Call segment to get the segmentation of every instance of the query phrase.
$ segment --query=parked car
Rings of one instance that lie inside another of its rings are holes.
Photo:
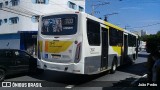
[[[6,75],[17,74],[17,73],[28,72],[34,72],[36,70],[37,66],[37,59],[36,59],[27,53],[27,52],[19,50],[13,49],[0,49],[0,81],[3,81]]]

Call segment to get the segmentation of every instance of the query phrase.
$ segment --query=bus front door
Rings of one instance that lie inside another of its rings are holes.
[[[102,49],[101,62],[101,70],[107,69],[108,67],[108,29],[107,29],[103,27],[101,28],[102,32],[102,35],[101,33],[102,37]]]

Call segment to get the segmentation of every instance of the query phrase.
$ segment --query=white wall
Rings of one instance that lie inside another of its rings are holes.
[[[49,3],[47,4],[36,4],[31,1],[33,0],[20,0],[20,4],[17,6],[11,6],[11,2],[8,6],[4,6],[2,9],[8,10],[14,12],[14,13],[7,12],[2,10],[0,10],[0,19],[4,20],[6,18],[8,19],[12,17],[19,17],[19,22],[16,24],[9,24],[9,22],[4,24],[4,22],[1,26],[0,24],[0,34],[13,33],[17,33],[19,31],[38,31],[38,24],[37,22],[33,22],[32,19],[31,19],[33,15],[43,15],[56,12],[69,11],[73,11],[73,9],[69,8],[68,5],[68,1],[71,1],[77,4],[77,6],[81,6],[85,8],[85,0],[49,0]],[[5,3],[3,2],[8,1],[10,2],[11,1],[9,0],[0,0],[0,4],[1,2]]]
[[[11,39],[9,40],[0,40],[0,49],[20,49],[20,39]]]

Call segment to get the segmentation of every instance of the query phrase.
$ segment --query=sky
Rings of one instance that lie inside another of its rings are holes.
[[[112,23],[113,24],[117,25],[123,28],[125,28],[125,26],[128,31],[138,31],[142,30],[147,31],[148,34],[156,34],[158,30],[159,32],[160,30],[160,0],[86,0],[86,13],[87,13],[91,14],[92,10],[92,5],[95,5],[95,12],[94,16],[104,19],[104,15],[107,15],[108,17],[108,22]],[[109,4],[104,4],[107,2],[109,2]],[[113,14],[113,13],[117,13],[118,14]]]

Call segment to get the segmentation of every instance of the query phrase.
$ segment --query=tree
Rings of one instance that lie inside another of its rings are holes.
[[[158,31],[157,34],[158,37],[160,37],[160,31]]]
[[[147,42],[146,46],[147,52],[149,52],[150,53],[155,51],[159,49],[158,48],[160,45],[160,31],[158,31],[157,34],[150,35],[146,35],[148,36],[141,38]]]

